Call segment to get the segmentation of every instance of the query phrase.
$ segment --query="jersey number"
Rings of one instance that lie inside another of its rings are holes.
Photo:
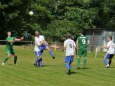
[[[82,44],[86,44],[86,40],[84,39],[82,39]]]
[[[72,48],[72,44],[69,44],[69,47]]]

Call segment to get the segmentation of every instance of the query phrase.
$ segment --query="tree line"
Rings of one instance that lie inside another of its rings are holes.
[[[0,39],[4,39],[6,35],[5,35],[7,31],[12,31],[16,34],[19,35],[23,35],[23,32],[27,31],[33,35],[35,30],[37,30],[41,32],[42,34],[46,35],[47,39],[51,40],[52,41],[63,41],[64,39],[64,34],[65,36],[68,32],[69,33],[73,34],[74,37],[77,36],[80,31],[89,29],[90,27],[91,29],[98,28],[109,28],[107,29],[115,28],[115,0],[0,0],[0,33],[1,31]],[[33,13],[33,15],[28,14],[31,10]]]

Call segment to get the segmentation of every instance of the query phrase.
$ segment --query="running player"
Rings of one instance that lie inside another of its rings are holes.
[[[68,74],[72,74],[71,73],[72,64],[71,66],[72,63],[74,58],[76,45],[74,41],[71,39],[71,35],[69,33],[67,37],[68,38],[64,41],[64,45],[65,55],[66,56],[65,59],[66,67],[68,71]]]
[[[77,50],[78,60],[77,67],[78,69],[81,68],[81,58],[83,58],[83,68],[85,68],[87,61],[87,49],[89,42],[88,38],[87,37],[82,34],[84,33],[80,33],[80,35],[77,39]]]
[[[107,39],[108,43],[107,42],[107,46],[102,47],[107,49],[107,53],[105,55],[104,60],[105,66],[106,68],[110,67],[112,60],[113,57],[115,53],[115,46],[114,48],[115,45],[112,40],[112,37],[110,35]],[[108,62],[108,60],[109,60],[109,61]]]
[[[5,65],[7,61],[10,57],[14,57],[14,64],[18,63],[17,62],[17,57],[13,48],[13,44],[15,41],[19,41],[23,40],[23,37],[20,38],[20,39],[13,37],[12,38],[12,33],[11,32],[7,32],[7,36],[6,41],[7,41],[6,48],[6,53],[9,55],[6,57],[4,57],[4,59],[2,63],[2,65]]]

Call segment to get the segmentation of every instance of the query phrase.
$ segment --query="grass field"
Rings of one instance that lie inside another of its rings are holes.
[[[45,66],[42,68],[37,68],[33,66],[34,58],[33,52],[32,49],[28,48],[29,47],[25,48],[17,46],[15,47],[18,57],[18,63],[17,65],[13,65],[13,58],[12,58],[9,60],[7,65],[3,66],[0,65],[0,86],[115,86],[115,61],[113,58],[113,63],[111,68],[105,69],[103,63],[103,55],[104,54],[100,53],[98,58],[94,60],[94,55],[93,53],[89,53],[88,58],[89,56],[88,62],[88,66],[87,64],[88,69],[83,69],[77,70],[76,67],[76,57],[73,64],[73,70],[75,73],[71,75],[70,76],[66,74],[66,71],[64,63],[64,54],[61,50],[57,51],[54,51],[56,58],[54,61],[46,51],[44,54],[44,62]],[[5,56],[4,50],[4,46],[0,46],[0,63],[1,63],[3,58],[1,57]]]

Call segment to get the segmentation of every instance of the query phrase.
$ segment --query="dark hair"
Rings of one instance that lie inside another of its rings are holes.
[[[85,31],[82,31],[78,33],[81,35],[85,35]]]
[[[71,34],[67,34],[66,37],[67,38],[72,38]]]
[[[112,41],[112,36],[110,36],[109,37]]]

